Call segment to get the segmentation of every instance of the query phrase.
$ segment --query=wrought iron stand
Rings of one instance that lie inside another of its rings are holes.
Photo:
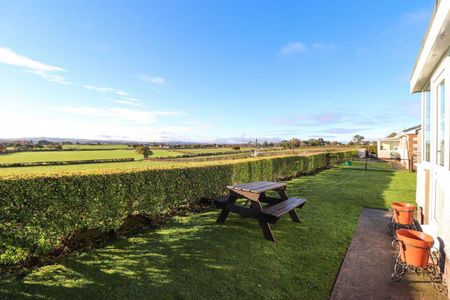
[[[399,249],[399,253],[395,261],[394,267],[393,269],[394,271],[391,275],[392,280],[396,282],[400,281],[406,273],[406,272],[415,273],[420,276],[428,275],[430,281],[433,287],[439,292],[444,295],[447,295],[448,291],[447,284],[440,271],[439,265],[440,255],[440,251],[434,248],[433,249],[435,250],[430,252],[430,256],[431,262],[424,267],[417,267],[412,265],[408,265],[407,261],[401,261],[401,252],[400,247],[405,247],[402,242],[398,240],[394,240],[393,246]]]

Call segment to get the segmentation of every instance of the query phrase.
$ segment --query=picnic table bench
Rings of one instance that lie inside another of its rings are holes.
[[[292,220],[297,223],[301,222],[295,208],[302,208],[306,202],[306,199],[298,198],[289,198],[286,191],[286,183],[263,181],[254,182],[230,186],[228,185],[229,195],[215,199],[216,206],[222,210],[216,222],[223,224],[231,211],[245,217],[250,217],[258,220],[265,238],[272,241],[275,241],[270,225],[276,223],[283,215],[288,214]],[[236,204],[237,199],[247,199],[247,202],[250,202],[250,207]],[[280,197],[273,197],[265,195],[267,191],[276,191]]]

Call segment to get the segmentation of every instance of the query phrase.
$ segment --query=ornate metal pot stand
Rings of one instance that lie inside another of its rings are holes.
[[[447,295],[448,291],[447,283],[445,281],[439,268],[440,254],[439,250],[432,248],[422,248],[416,245],[408,244],[401,240],[397,239],[392,243],[399,252],[394,264],[393,271],[394,271],[391,275],[392,280],[396,282],[400,281],[407,272],[414,273],[420,276],[428,276],[429,280],[433,287],[443,295]],[[416,252],[412,254],[417,256],[420,253],[428,253],[425,257],[420,258],[411,256],[411,252]],[[413,230],[404,230],[408,232]],[[426,234],[422,233],[420,234],[424,235]]]
[[[396,237],[396,231],[399,229],[404,229],[419,230],[419,227],[417,223],[414,218],[414,212],[416,207],[412,204],[401,202],[392,202],[390,212],[391,210],[392,214],[391,218],[388,223],[388,231],[391,236]]]

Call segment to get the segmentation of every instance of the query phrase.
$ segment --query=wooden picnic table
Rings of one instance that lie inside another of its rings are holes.
[[[217,219],[217,223],[223,224],[231,211],[245,217],[250,217],[258,220],[265,238],[272,241],[275,241],[270,225],[276,223],[281,216],[288,213],[292,220],[297,223],[301,222],[295,208],[302,208],[306,201],[305,199],[297,198],[289,198],[286,191],[287,183],[263,181],[228,186],[229,193],[227,196],[219,198],[215,200],[217,207],[223,209]],[[276,191],[279,197],[272,197],[265,194],[269,191]],[[248,200],[245,205],[240,205],[235,202],[243,198]],[[247,208],[247,202],[251,204]]]

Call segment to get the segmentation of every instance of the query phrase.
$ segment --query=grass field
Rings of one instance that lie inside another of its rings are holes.
[[[122,149],[120,150],[71,151],[41,151],[20,152],[0,155],[0,163],[41,162],[98,159],[125,158],[136,158],[135,162],[98,163],[78,165],[18,167],[0,169],[0,176],[10,176],[28,174],[38,174],[49,175],[53,174],[90,173],[100,170],[116,170],[145,169],[171,167],[179,167],[203,164],[207,163],[214,164],[232,161],[235,157],[226,156],[214,156],[215,161],[207,162],[201,162],[208,159],[206,155],[198,158],[186,158],[179,162],[159,161],[143,161],[143,156],[137,153],[132,149]],[[221,153],[230,151],[234,151],[230,148],[181,149],[157,149],[152,149],[154,154],[150,157],[156,158],[163,157],[170,157],[175,158],[182,155],[189,154]],[[290,151],[275,148],[270,155],[277,156],[285,156],[292,155]],[[302,155],[324,151],[325,148],[305,148],[301,150]],[[251,148],[241,148],[241,150],[236,152],[236,157],[244,155],[238,160],[248,160],[254,158],[245,158],[245,154],[241,151],[251,150]],[[107,147],[115,145],[99,145]],[[296,156],[300,153],[297,149]]]
[[[122,158],[131,158],[142,159],[142,155],[139,154],[132,150],[100,150],[96,151],[62,151],[40,152],[36,151],[32,152],[20,152],[0,155],[0,163],[30,162],[60,161],[79,160],[99,159]]]
[[[133,149],[128,146],[129,145],[123,144],[108,144],[94,145],[82,144],[78,145],[74,144],[72,145],[63,145],[63,149],[86,149],[93,150],[112,149]]]
[[[239,152],[252,150],[255,148],[244,147],[239,150],[234,150],[230,147],[226,148],[208,148],[188,149],[177,149],[176,151],[183,153],[190,154],[211,154],[227,152],[234,152],[239,153]]]
[[[125,149],[123,150],[107,150],[85,151],[41,151],[19,152],[0,155],[0,163],[32,162],[60,161],[79,160],[100,159],[123,158],[128,158],[143,159],[143,156],[132,149],[129,150]],[[153,157],[174,157],[183,155],[175,151],[155,149],[157,150],[153,150]]]
[[[131,162],[104,163],[76,165],[54,166],[17,167],[9,168],[0,168],[0,177],[4,176],[8,177],[11,176],[29,174],[39,176],[44,175],[65,174],[69,175],[74,173],[81,174],[85,174],[94,173],[98,171],[103,171],[120,172],[126,170],[140,170],[160,168],[183,167],[190,167],[201,166],[209,164],[222,164],[233,163],[241,161],[247,161],[256,160],[262,158],[243,158],[245,159],[233,160],[227,159],[223,160],[202,162],[188,161],[165,161],[161,160],[157,161],[149,160],[140,160]]]
[[[356,163],[351,167],[340,166],[311,176],[307,176],[287,182],[290,196],[304,197],[309,201],[300,212],[303,223],[297,225],[284,216],[273,228],[277,242],[273,243],[263,239],[259,226],[254,220],[238,217],[232,213],[224,225],[216,225],[217,210],[176,218],[156,230],[150,230],[131,238],[122,238],[106,247],[83,254],[77,257],[61,259],[55,264],[35,270],[21,280],[11,277],[0,282],[0,299],[252,299],[327,299],[347,248],[352,238],[362,207],[387,208],[391,202],[399,200],[413,202],[415,195],[415,174],[404,171],[395,171],[386,163],[371,163],[369,171],[357,170],[363,165]]]

